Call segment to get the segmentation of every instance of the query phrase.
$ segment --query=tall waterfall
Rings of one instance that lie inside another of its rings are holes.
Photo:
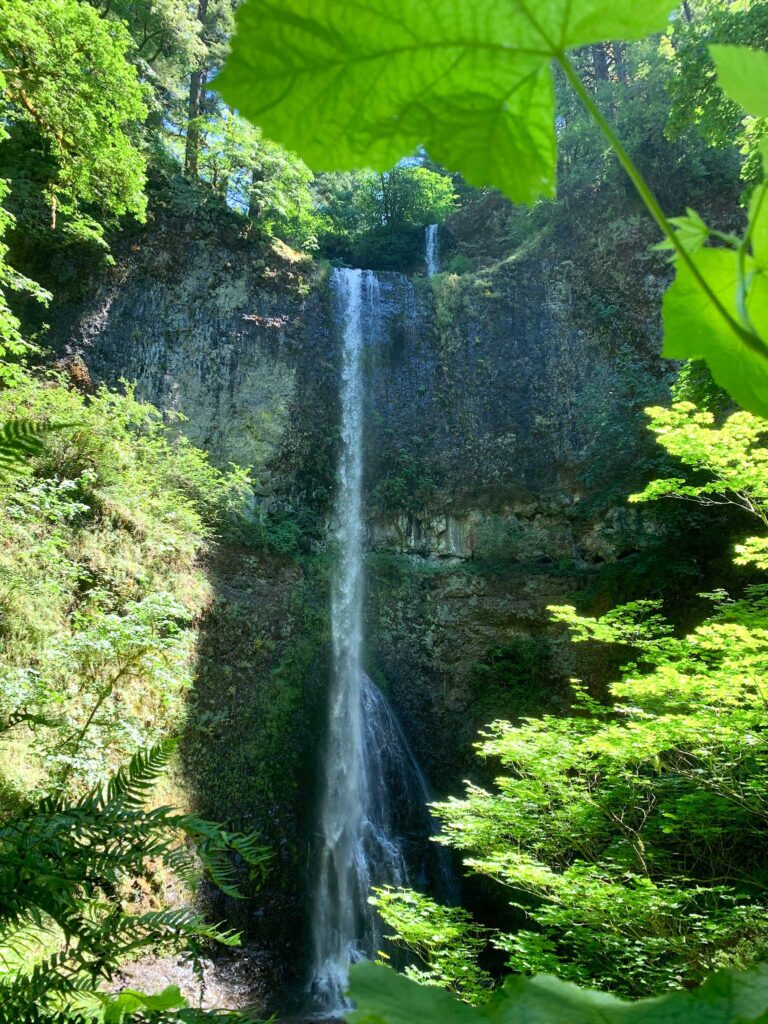
[[[428,789],[386,699],[362,670],[363,534],[363,380],[360,355],[366,335],[379,321],[379,281],[371,271],[335,269],[332,282],[342,331],[341,433],[342,445],[338,471],[337,520],[338,561],[332,588],[331,611],[333,666],[316,862],[317,871],[312,923],[312,972],[310,995],[313,1009],[331,1015],[346,1008],[344,997],[350,963],[374,954],[380,948],[381,936],[377,915],[368,902],[371,886],[407,884],[406,855],[416,833],[423,837],[429,833]]]
[[[425,229],[425,259],[428,278],[433,276],[441,270],[439,266],[438,243],[438,224],[430,224]]]

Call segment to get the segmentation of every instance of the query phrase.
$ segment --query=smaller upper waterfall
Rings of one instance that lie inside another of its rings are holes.
[[[425,229],[425,259],[428,278],[440,272],[438,249],[438,224],[430,224]]]

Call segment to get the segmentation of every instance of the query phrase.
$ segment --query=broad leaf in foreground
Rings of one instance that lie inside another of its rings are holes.
[[[677,359],[704,359],[716,381],[746,410],[768,418],[768,230],[768,205],[765,183],[756,192],[750,205],[750,217],[747,237],[738,250],[722,249],[689,250],[690,259],[722,306],[719,310],[695,278],[690,266],[678,259],[675,280],[665,295],[663,306],[664,332],[664,355]],[[717,67],[718,81],[728,96],[754,116],[768,116],[768,53],[738,46],[712,45],[710,51]],[[745,255],[751,246],[752,256]]]
[[[556,151],[551,60],[570,48],[610,39],[636,39],[664,28],[674,0],[550,0],[511,0],[502,4],[479,0],[387,0],[351,5],[345,0],[247,0],[239,9],[231,54],[216,84],[225,100],[262,127],[267,135],[296,151],[314,170],[341,170],[364,166],[385,170],[421,143],[434,159],[460,172],[472,185],[495,185],[518,203],[554,195]]]
[[[445,1024],[478,1024],[482,1020],[478,1011],[455,999],[444,990],[433,986],[420,985],[389,968],[368,962],[363,962],[351,968],[350,977],[350,994],[356,1006],[355,1010],[347,1015],[348,1024]]]
[[[663,303],[664,339],[663,355],[673,359],[705,359],[716,382],[745,409],[759,415],[768,416],[768,338],[755,337],[754,347],[748,346],[729,324],[703,291],[687,265],[678,260],[675,280],[665,294]],[[691,254],[691,259],[716,296],[737,321],[741,319],[738,307],[740,280],[738,252],[728,249],[707,248]],[[768,329],[768,277],[759,272],[756,262],[747,256],[744,265],[749,286],[744,294],[744,308],[757,331],[763,333]],[[755,346],[764,346],[763,353]]]
[[[727,45],[711,45],[709,49],[716,66],[718,82],[729,98],[737,103],[749,114],[756,117],[768,117],[768,52],[741,46]]]
[[[768,965],[762,965],[742,974],[731,971],[720,972],[695,991],[675,991],[656,998],[627,1001],[605,993],[581,989],[572,983],[551,976],[511,977],[484,1008],[472,1008],[453,999],[442,989],[419,985],[387,968],[367,963],[352,968],[350,993],[358,1008],[348,1017],[350,1024],[480,1024],[491,1021],[495,1024],[692,1024],[740,1024],[768,1022]]]
[[[693,1024],[740,1024],[768,1020],[768,966],[763,965],[742,975],[728,970],[714,975],[698,989],[691,991],[674,991],[659,997],[629,1001],[601,992],[586,990],[552,976],[525,977],[517,976],[508,979],[504,987],[480,1013],[480,1020],[487,1019],[499,1024]]]
[[[768,52],[741,46],[719,44],[708,47],[716,66],[718,83],[730,99],[737,103],[750,115],[757,118],[768,118]],[[768,140],[764,138],[758,145],[763,159],[764,168],[768,171]]]

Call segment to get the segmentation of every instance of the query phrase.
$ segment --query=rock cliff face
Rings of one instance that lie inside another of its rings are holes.
[[[312,425],[321,436],[333,420],[335,347],[331,338],[322,270],[278,241],[266,246],[208,226],[193,227],[172,220],[162,222],[118,250],[118,265],[94,283],[90,300],[83,306],[62,310],[53,329],[57,349],[83,357],[95,382],[137,381],[139,395],[171,413],[183,413],[183,432],[198,446],[208,449],[220,465],[256,466],[265,495],[291,489],[307,470],[311,477],[325,461],[323,445],[306,446],[313,465],[309,469],[294,441]]]
[[[624,559],[642,565],[664,540],[668,527],[657,514],[626,505],[626,498],[647,476],[654,448],[643,425],[642,406],[666,396],[666,386],[658,357],[655,315],[661,284],[655,275],[627,272],[636,308],[623,310],[621,295],[600,295],[601,318],[583,269],[551,252],[497,261],[476,273],[411,282],[394,275],[381,275],[388,315],[380,337],[372,339],[368,355],[367,478],[370,559],[367,633],[372,665],[387,686],[434,784],[442,791],[455,787],[457,773],[476,772],[470,748],[477,729],[494,717],[533,713],[561,706],[568,678],[576,674],[599,684],[610,666],[591,664],[589,652],[573,646],[548,620],[547,605],[578,601],[584,607],[602,611],[614,601],[610,569]]]
[[[570,675],[601,684],[611,665],[593,663],[589,649],[573,647],[547,617],[546,605],[577,601],[582,609],[601,611],[633,590],[644,594],[672,526],[669,519],[624,503],[648,476],[654,447],[643,427],[642,407],[667,393],[657,349],[658,273],[631,254],[644,251],[642,233],[613,257],[625,264],[600,278],[558,245],[489,263],[472,273],[412,279],[388,273],[378,275],[383,317],[366,350],[365,485],[368,521],[367,660],[370,672],[391,697],[418,758],[438,792],[456,791],[467,772],[478,773],[471,746],[477,729],[493,718],[561,708]],[[55,330],[58,348],[82,356],[97,381],[137,380],[139,394],[164,408],[184,412],[183,431],[222,462],[256,466],[260,500],[305,515],[313,525],[296,551],[268,559],[225,551],[213,569],[218,593],[201,659],[201,682],[192,707],[187,766],[203,801],[216,817],[260,825],[281,850],[281,892],[299,906],[304,851],[300,837],[311,827],[312,783],[327,664],[327,543],[337,450],[339,348],[326,271],[283,247],[270,248],[176,222],[157,225],[125,248],[110,276],[96,283],[88,306],[60,311]],[[297,933],[293,912],[283,912],[287,932]]]

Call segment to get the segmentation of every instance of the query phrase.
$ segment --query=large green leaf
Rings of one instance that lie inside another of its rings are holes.
[[[107,997],[103,1018],[104,1024],[120,1024],[137,1011],[145,1010],[158,1012],[187,1006],[186,1000],[182,997],[178,986],[172,985],[165,988],[158,995],[149,995],[130,989],[123,990],[120,994],[114,997]]]
[[[768,417],[768,345],[763,353],[745,343],[744,339],[732,328],[706,294],[686,264],[678,260],[675,280],[665,294],[663,303],[664,339],[663,355],[673,359],[705,359],[717,383],[727,390],[744,409]],[[707,248],[694,253],[690,257],[718,299],[737,322],[740,317],[737,303],[739,291],[739,256],[734,250]],[[757,270],[757,264],[750,258],[745,258],[745,270],[749,284],[745,304],[751,320],[759,333],[768,328],[768,278]],[[756,337],[753,344],[760,345],[760,339]]]
[[[420,985],[389,968],[367,962],[363,962],[352,967],[350,974],[350,994],[357,1008],[346,1016],[349,1024],[430,1024],[479,1024],[480,1020],[477,1011],[451,997],[446,991],[436,987]]]
[[[734,322],[729,323],[701,287],[690,267],[679,261],[675,280],[664,298],[664,355],[678,359],[701,358],[706,361],[714,378],[747,410],[768,417],[768,257],[768,200],[764,184],[752,196],[748,237],[753,259],[722,249],[695,252],[687,246],[693,262]],[[710,51],[716,66],[719,83],[729,97],[755,117],[768,117],[768,53],[739,46],[711,45]],[[763,145],[763,158],[768,162],[768,146]],[[681,229],[677,236],[686,245]],[[748,334],[739,333],[739,326]]]
[[[675,2],[668,0],[523,0],[490,3],[486,0],[374,0],[352,4],[346,0],[247,0],[239,9],[232,52],[216,84],[224,98],[273,138],[298,152],[315,170],[339,170],[365,166],[383,170],[422,143],[435,159],[461,172],[471,184],[497,186],[515,201],[526,202],[554,194],[556,153],[551,59],[568,48],[614,38],[639,38],[663,28]]]
[[[768,117],[768,53],[740,46],[726,45],[711,45],[709,49],[716,65],[718,81],[728,97],[736,102],[748,113],[757,117]]]
[[[713,976],[700,988],[691,992],[681,991],[671,992],[661,997],[627,1001],[605,993],[582,989],[571,983],[549,976],[511,978],[480,1015],[498,1024],[694,1024],[740,1024],[768,1020],[768,966],[763,966],[742,975],[727,971]]]
[[[726,971],[716,974],[697,990],[672,992],[657,998],[629,1001],[604,993],[581,989],[575,985],[551,976],[511,977],[486,1006],[476,1010],[454,1000],[440,989],[419,985],[387,968],[369,964],[362,964],[352,968],[350,993],[358,1008],[348,1017],[351,1024],[480,1024],[490,1021],[494,1024],[695,1024],[766,1024],[768,1020],[768,965],[762,965],[742,974]]]

